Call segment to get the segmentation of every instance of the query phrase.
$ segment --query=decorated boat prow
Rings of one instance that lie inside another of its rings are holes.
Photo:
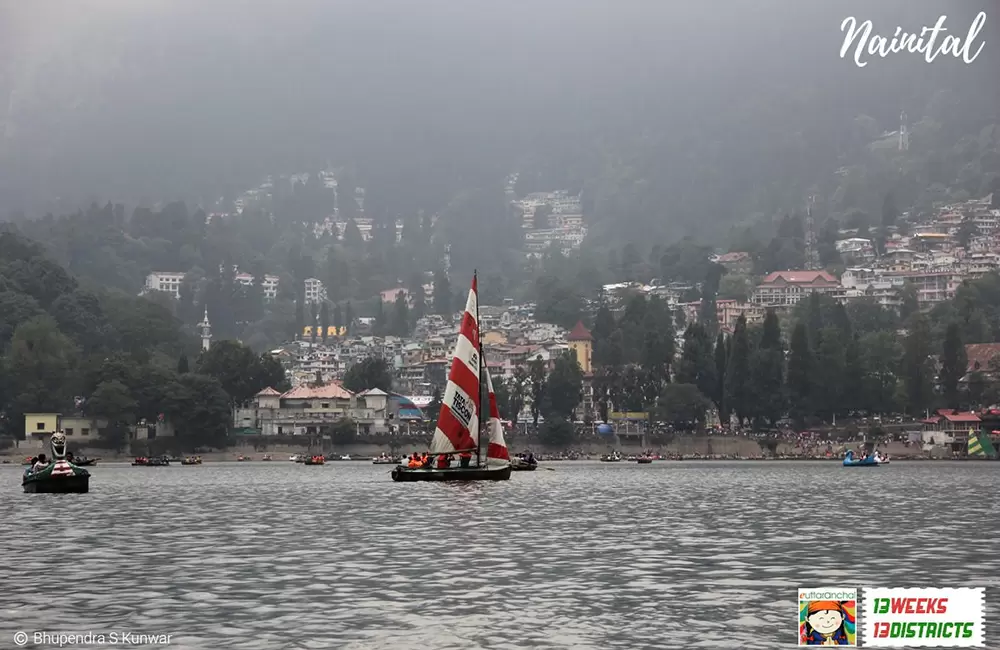
[[[483,363],[478,321],[478,279],[474,276],[463,315],[437,423],[430,449],[431,467],[416,467],[398,466],[391,471],[392,480],[399,482],[436,481],[494,481],[509,480],[511,471],[510,459],[490,376]],[[481,395],[483,383],[487,386],[489,419],[486,453],[483,459],[480,431]],[[451,466],[457,454],[462,460],[457,467]],[[472,465],[471,453],[475,451],[475,466]]]
[[[50,446],[53,456],[52,462],[36,470],[32,467],[25,472],[21,482],[25,493],[89,493],[89,479],[90,475],[88,471],[70,462],[66,457],[66,438],[64,433],[58,432],[52,435]]]

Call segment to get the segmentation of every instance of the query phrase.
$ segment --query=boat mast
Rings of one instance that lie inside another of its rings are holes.
[[[481,456],[481,441],[483,432],[482,425],[483,403],[483,362],[482,339],[480,328],[479,300],[478,295],[478,277],[477,270],[474,270],[474,281],[476,288],[476,322],[477,334],[478,356],[479,360],[478,367],[478,387],[479,409],[476,456],[477,456],[477,467],[482,467]]]

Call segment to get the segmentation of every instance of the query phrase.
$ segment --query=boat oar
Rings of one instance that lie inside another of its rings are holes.
[[[548,471],[555,471],[555,469],[550,467],[546,467],[542,469],[544,469]]]

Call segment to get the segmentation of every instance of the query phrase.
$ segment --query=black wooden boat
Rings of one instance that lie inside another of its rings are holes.
[[[153,458],[137,457],[133,463],[132,461],[132,466],[170,466],[170,461],[167,457],[157,458]]]
[[[646,457],[637,457],[634,461],[638,464],[651,464],[653,460],[652,458]]]
[[[520,458],[512,458],[510,467],[512,471],[535,471],[538,465],[537,461],[530,461]]]
[[[75,465],[79,467],[92,466],[96,465],[96,464],[99,459],[94,458],[94,459],[83,457],[81,458],[74,458],[71,462]]]
[[[471,467],[465,468],[459,467],[439,469],[410,468],[399,466],[392,470],[392,480],[399,482],[431,481],[435,482],[458,481],[502,481],[510,479],[511,465],[500,467]]]

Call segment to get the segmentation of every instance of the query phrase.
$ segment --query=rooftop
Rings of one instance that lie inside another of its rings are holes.
[[[567,337],[567,341],[592,341],[593,338],[589,330],[583,325],[582,321],[579,321]]]

